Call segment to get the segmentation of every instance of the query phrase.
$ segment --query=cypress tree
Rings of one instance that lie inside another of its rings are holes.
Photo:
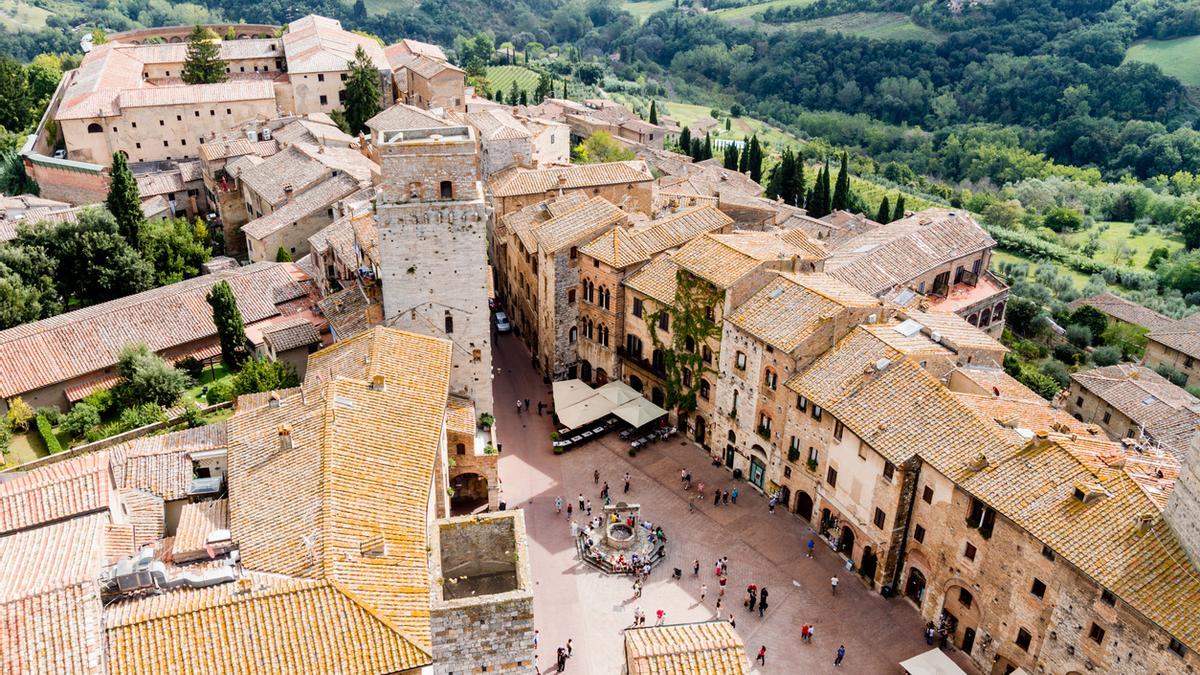
[[[898,194],[895,205],[895,209],[892,215],[892,220],[899,220],[905,216],[905,199],[903,194]]]
[[[787,191],[785,185],[789,179],[789,175],[793,170],[792,166],[793,160],[790,150],[785,148],[782,154],[780,162],[771,170],[770,176],[765,187],[765,193],[768,199],[782,198],[786,203],[787,199]]]
[[[703,154],[704,148],[703,144],[699,138],[691,138],[691,146],[688,154],[696,161],[703,159]]]
[[[704,155],[703,159],[707,160],[713,158],[713,153],[711,135],[706,133],[704,144],[703,153]]]
[[[508,104],[511,106],[516,106],[519,102],[519,89],[516,80],[514,80],[510,89],[508,97]]]
[[[656,101],[652,100],[652,101],[649,113],[649,123],[654,125],[658,125],[658,118],[656,106]]]
[[[197,24],[189,35],[188,40],[184,66],[181,75],[183,81],[188,84],[205,84],[221,82],[226,79],[226,63],[219,58],[219,39],[209,30]]]
[[[562,93],[562,97],[563,99],[567,99],[567,83],[565,79],[563,81]]]
[[[831,172],[829,164],[829,158],[826,157],[825,165],[823,170],[822,179],[821,195],[822,201],[822,216],[827,215],[831,212],[832,192],[830,180]]]
[[[726,170],[737,171],[738,167],[739,154],[737,146],[731,143],[732,144],[727,145],[724,151],[723,161],[723,165]]]
[[[756,135],[751,137],[750,148],[750,155],[749,166],[750,176],[753,181],[758,182],[762,181],[762,164],[763,160],[762,151]]]
[[[743,141],[743,145],[739,162],[739,170],[741,173],[745,173],[749,170],[750,148],[749,139],[744,136]]]
[[[679,137],[679,146],[683,154],[691,154],[691,138],[690,129],[686,126],[684,126]]]
[[[283,246],[279,246],[276,253],[275,262],[292,262],[293,259],[289,252]]]
[[[109,189],[106,200],[106,206],[117,222],[119,233],[131,247],[138,249],[141,229],[145,221],[145,215],[141,208],[140,195],[136,181],[129,167],[124,153],[119,151],[113,155]]]
[[[378,70],[361,45],[355,51],[355,58],[350,67],[350,71],[346,84],[345,119],[351,135],[366,131],[365,123],[380,111],[380,76]]]
[[[227,281],[223,280],[212,287],[206,298],[213,309],[213,319],[221,346],[222,360],[229,369],[237,370],[249,355],[248,342],[245,332],[244,322],[231,287]]]
[[[831,210],[846,210],[848,205],[849,197],[848,156],[846,152],[843,152],[841,163],[836,181],[831,203]]]
[[[880,204],[875,221],[881,224],[885,224],[889,222],[891,213],[890,209],[889,198],[885,195]]]

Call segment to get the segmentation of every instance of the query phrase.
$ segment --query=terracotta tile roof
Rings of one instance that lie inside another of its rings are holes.
[[[496,108],[490,108],[482,111],[466,113],[459,116],[466,122],[475,127],[479,132],[481,140],[490,141],[530,139],[532,135],[528,129],[508,111]]]
[[[882,303],[877,299],[824,274],[780,274],[736,309],[727,320],[747,333],[784,352],[791,352],[817,331],[851,308],[882,308]]]
[[[185,190],[184,182],[179,171],[174,169],[167,171],[159,171],[138,175],[136,180],[140,196],[144,199],[151,196],[179,192]]]
[[[366,122],[366,126],[370,129],[381,131],[399,131],[413,129],[424,129],[449,127],[453,126],[450,122],[427,111],[404,103],[397,103],[383,110]]]
[[[299,198],[305,191],[326,180],[333,174],[346,174],[360,182],[369,182],[379,171],[378,165],[355,149],[330,146],[324,147],[301,143],[296,143],[256,165],[242,170],[239,177],[244,185],[271,205],[278,206],[286,202],[289,185],[293,190],[293,199]]]
[[[249,79],[211,84],[155,86],[148,86],[120,91],[117,97],[117,104],[120,109],[179,105],[220,104],[243,101],[274,101],[274,85],[267,79]]]
[[[339,174],[328,178],[304,191],[275,210],[244,225],[242,231],[248,237],[261,240],[282,229],[288,227],[309,216],[328,209],[338,201],[348,197],[360,189],[360,181],[347,174]]]
[[[300,392],[300,387],[293,387],[277,390],[239,395],[236,400],[236,410],[240,412],[268,406],[273,396],[283,399]]]
[[[405,38],[398,42],[385,48],[385,53],[390,57],[394,54],[412,54],[440,60],[447,60],[445,53],[439,46],[433,44]]]
[[[112,489],[112,478],[109,472],[107,451],[96,453],[34,469],[14,479],[0,483],[0,533],[8,533],[77,516],[109,509]]]
[[[6,627],[0,633],[0,671],[7,673],[78,673],[99,675],[105,673],[103,629],[103,609],[95,575],[103,563],[108,515],[92,514],[0,537],[0,624]]]
[[[477,427],[474,402],[469,399],[452,395],[448,399],[446,410],[446,426],[448,431],[453,431],[470,435],[474,435]]]
[[[711,233],[730,227],[734,220],[713,206],[702,206],[684,210],[653,220],[646,226],[635,231],[634,237],[649,256],[682,245],[693,238],[705,233]]]
[[[120,113],[117,98],[122,90],[143,87],[142,73],[144,64],[129,54],[116,43],[107,43],[93,48],[83,59],[79,68],[66,76],[70,79],[64,90],[62,100],[55,114],[57,120],[112,116]]]
[[[184,504],[181,510],[173,544],[173,554],[177,560],[200,557],[207,557],[206,549],[209,535],[215,531],[229,528],[228,502],[225,498]]]
[[[747,675],[750,670],[743,641],[738,633],[726,621],[708,621],[700,623],[668,625],[630,629],[624,631],[626,663],[629,675]]]
[[[846,240],[837,247],[826,262],[826,271],[870,293],[877,294],[907,283],[919,276],[947,262],[994,246],[995,242],[964,210],[954,211],[946,209],[929,209],[871,230]]]
[[[335,340],[344,340],[358,335],[373,325],[371,309],[380,306],[371,302],[357,285],[350,286],[317,302],[319,311],[329,322]],[[375,321],[382,320],[382,310],[378,309],[379,316]]]
[[[1200,400],[1149,368],[1133,364],[1122,363],[1111,366],[1072,373],[1071,379],[1137,424],[1142,425],[1149,436],[1166,447],[1177,457],[1183,459],[1200,424]]]
[[[670,257],[664,256],[653,260],[648,264],[629,277],[623,282],[625,286],[665,305],[673,305],[676,293],[678,266]]]
[[[263,333],[263,338],[267,345],[277,354],[292,349],[320,343],[321,339],[316,327],[305,317],[297,317],[271,327]]]
[[[1012,399],[1028,399],[1031,392],[1029,388],[1004,372],[1001,367],[972,365],[960,366],[952,372],[960,375],[984,391],[994,393],[994,395]]]
[[[134,540],[133,544],[135,549],[154,544],[164,537],[165,513],[164,500],[159,496],[145,490],[137,489],[121,489],[119,492],[120,500],[128,512],[130,523],[133,527]]]
[[[535,227],[532,232],[537,242],[539,251],[552,255],[573,244],[593,237],[601,231],[619,225],[627,220],[627,214],[602,197],[595,197],[560,215],[555,216]]]
[[[1151,330],[1147,336],[1150,340],[1194,358],[1200,358],[1200,315],[1193,315],[1182,320]]]
[[[909,332],[902,322],[895,320],[890,320],[885,322],[861,326],[862,330],[870,334],[883,343],[907,356],[913,356],[919,360],[931,357],[941,357],[950,358],[954,355],[949,349],[942,345],[934,342],[927,336],[920,332]]]
[[[430,649],[429,596],[425,524],[435,456],[440,445],[449,386],[451,342],[379,327],[311,355],[303,391],[279,405],[237,414],[230,421],[229,503],[231,528],[247,568],[273,573],[327,579],[374,611],[427,655]],[[381,537],[387,545],[378,556],[363,553],[364,542]],[[378,376],[385,378],[382,390],[367,385]],[[281,429],[286,430],[291,445],[281,449]]]
[[[238,300],[239,308],[247,324],[278,314],[277,305],[306,295],[305,289],[292,278],[289,264],[257,263],[248,266],[213,273],[5,330],[0,332],[0,361],[8,365],[0,377],[0,396],[8,397],[89,374],[115,365],[117,354],[122,347],[133,342],[145,342],[153,351],[161,351],[214,336],[216,331],[212,321],[212,309],[204,298],[213,285],[222,280],[229,282]]]
[[[986,333],[956,314],[948,312],[931,312],[911,311],[903,314],[908,318],[918,323],[930,332],[938,335],[941,341],[957,349],[967,349],[991,352],[997,366],[1002,362],[1004,354],[1008,352],[1008,348]]]
[[[396,69],[404,68],[409,70],[424,79],[430,79],[444,72],[458,73],[465,76],[465,71],[443,60],[435,59],[420,55],[414,55],[402,62],[397,61]]]
[[[1078,299],[1070,303],[1068,307],[1073,310],[1084,305],[1095,307],[1105,314],[1115,319],[1128,323],[1144,327],[1152,331],[1162,329],[1169,329],[1175,321],[1146,307],[1108,292],[1104,292],[1094,296]]]
[[[717,197],[683,193],[665,189],[659,189],[654,196],[653,209],[656,214],[680,208],[689,208],[703,206],[719,206],[721,200]]]
[[[617,227],[601,235],[594,240],[579,248],[579,252],[615,268],[620,269],[643,262],[649,259],[649,255],[636,237],[626,228]]]
[[[490,179],[489,188],[494,196],[501,197],[540,194],[561,188],[567,189],[652,181],[653,177],[643,161],[628,161],[531,170],[518,167],[501,172]]]
[[[227,432],[225,423],[221,422],[164,434],[147,436],[114,446],[110,451],[113,475],[118,488],[143,490],[169,501],[187,498],[193,476],[191,453],[223,448],[227,446]]]
[[[282,38],[289,74],[322,73],[348,71],[350,62],[354,61],[356,49],[361,46],[376,67],[382,70],[391,70],[382,48],[376,40],[344,30],[337,20],[310,14],[288,24],[288,29]]]
[[[759,268],[763,263],[789,259],[793,256],[800,255],[800,250],[785,241],[776,233],[739,231],[729,234],[705,234],[691,240],[671,256],[672,260],[681,267],[723,289],[728,287],[746,275]]]

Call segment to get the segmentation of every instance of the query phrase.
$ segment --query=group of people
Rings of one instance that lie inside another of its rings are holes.
[[[516,408],[518,415],[531,409],[530,400],[518,398],[516,402]],[[544,402],[539,400],[537,407],[537,411],[539,416],[543,415],[543,411],[546,405]]]

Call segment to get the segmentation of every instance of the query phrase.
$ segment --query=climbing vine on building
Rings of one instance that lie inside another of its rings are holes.
[[[683,270],[676,273],[676,291],[673,306],[659,308],[656,312],[645,312],[644,319],[653,343],[662,353],[667,388],[665,402],[667,408],[675,407],[684,410],[694,410],[697,404],[696,395],[704,373],[717,373],[716,368],[704,363],[702,350],[708,339],[720,336],[720,327],[712,318],[716,307],[722,299],[722,293],[711,284]],[[671,337],[670,345],[664,343],[658,333],[660,319],[665,312],[668,316],[668,331]],[[691,381],[685,385],[683,377],[685,370],[691,372]]]

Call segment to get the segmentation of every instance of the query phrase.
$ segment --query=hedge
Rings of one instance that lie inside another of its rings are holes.
[[[39,414],[36,418],[35,424],[49,453],[54,454],[61,452],[63,449],[57,437],[54,433],[50,423],[45,416]]]

